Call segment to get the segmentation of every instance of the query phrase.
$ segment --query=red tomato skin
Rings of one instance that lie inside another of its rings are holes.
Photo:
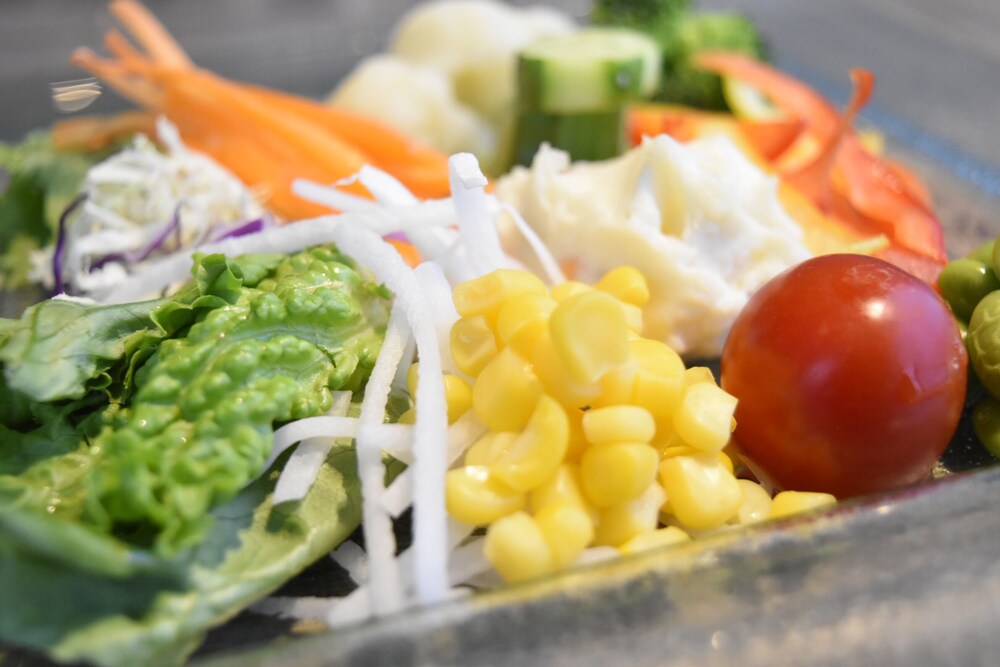
[[[779,488],[827,492],[843,498],[899,487],[925,479],[955,432],[965,400],[967,353],[958,328],[942,298],[924,282],[886,262],[869,256],[840,254],[816,257],[784,272],[758,290],[738,316],[724,346],[721,362],[722,388],[737,397],[735,441]]]

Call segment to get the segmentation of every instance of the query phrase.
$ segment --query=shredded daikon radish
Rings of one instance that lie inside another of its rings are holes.
[[[379,203],[391,205],[412,205],[419,202],[418,198],[400,181],[390,174],[370,165],[364,165],[355,176],[338,184],[346,184],[355,180],[361,183],[375,198]]]
[[[345,626],[365,620],[372,615],[371,599],[367,587],[361,586],[342,598],[337,598],[325,615],[324,620],[329,627],[334,628]]]
[[[346,570],[351,579],[358,585],[365,583],[369,577],[368,555],[357,543],[347,539],[330,554],[331,558],[339,565]]]
[[[463,281],[483,275],[495,269],[511,265],[503,251],[494,221],[497,204],[496,200],[484,193],[487,180],[480,170],[475,157],[467,153],[459,153],[450,157],[449,162],[451,193],[459,223],[459,231],[469,264],[459,279]]]
[[[452,288],[440,266],[432,262],[425,262],[415,268],[415,274],[430,308],[430,314],[436,330],[442,365],[446,372],[465,377],[455,364],[451,353],[450,332],[453,325],[459,318],[452,296]]]
[[[394,518],[398,518],[406,509],[412,505],[413,499],[413,485],[412,474],[407,470],[403,470],[386,489],[379,500],[381,506],[388,514]]]
[[[545,274],[550,285],[555,285],[565,282],[566,278],[552,252],[541,238],[518,211],[508,204],[502,204],[501,209],[509,215],[513,221],[515,227],[525,240],[538,261],[541,269]]]
[[[272,596],[257,601],[249,605],[248,609],[259,614],[281,618],[289,618],[298,620],[323,619],[330,608],[330,599],[315,596],[297,597]]]
[[[359,427],[359,419],[350,417],[323,416],[306,418],[289,423],[281,427],[274,432],[274,441],[271,453],[263,467],[264,471],[269,468],[285,449],[297,443],[310,438],[326,437],[335,438],[355,438]]]
[[[292,184],[292,192],[305,200],[324,206],[328,206],[335,211],[348,212],[371,211],[377,210],[381,207],[378,203],[363,197],[338,190],[334,188],[303,179],[295,179]]]
[[[362,487],[362,524],[371,575],[371,608],[375,614],[384,614],[400,610],[403,605],[403,596],[400,584],[398,567],[395,559],[396,543],[390,515],[381,507],[380,500],[384,492],[385,467],[382,461],[382,452],[377,434],[371,427],[382,423],[393,378],[406,345],[408,334],[402,308],[398,299],[392,310],[379,355],[367,383],[361,409],[360,426],[356,440],[359,475]]]
[[[305,497],[319,473],[330,451],[336,442],[334,437],[317,437],[303,440],[289,458],[276,484],[272,497],[272,504],[276,505],[285,502],[298,501]],[[348,391],[332,392],[333,404],[327,414],[333,417],[346,417],[351,403],[352,393]]]

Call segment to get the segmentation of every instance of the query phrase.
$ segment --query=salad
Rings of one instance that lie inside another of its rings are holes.
[[[109,30],[103,55],[82,47],[72,61],[140,108],[114,117],[73,116],[2,155],[11,178],[0,198],[4,287],[35,281],[56,293],[0,324],[0,572],[0,639],[70,662],[181,665],[215,627],[246,608],[335,629],[602,561],[672,546],[930,479],[967,406],[984,449],[999,455],[997,304],[1000,242],[950,263],[928,189],[907,167],[881,154],[853,125],[875,82],[868,71],[852,71],[853,95],[843,110],[768,64],[755,27],[741,17],[695,13],[686,2],[597,2],[588,27],[560,13],[478,0],[441,0],[416,7],[399,22],[388,51],[365,60],[322,102],[230,80],[198,67],[148,10],[134,0],[114,0],[109,9],[130,34]],[[268,595],[327,554],[349,575],[350,592],[292,599]],[[400,107],[394,81],[421,101]]]

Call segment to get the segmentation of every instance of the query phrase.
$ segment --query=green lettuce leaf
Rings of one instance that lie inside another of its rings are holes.
[[[124,571],[131,560],[131,572],[128,576],[96,575],[83,569],[66,568],[64,558],[50,558],[42,551],[11,541],[7,528],[14,522],[0,518],[0,635],[27,647],[49,652],[56,660],[89,662],[108,667],[132,666],[165,667],[182,664],[203,640],[208,629],[231,618],[247,605],[274,590],[347,538],[360,522],[360,491],[353,448],[334,448],[309,494],[298,504],[274,508],[270,502],[276,476],[261,477],[229,503],[213,510],[213,529],[193,554],[164,561],[135,550],[115,555],[97,548],[76,553],[79,560],[116,558]],[[46,531],[51,518],[35,515],[35,530]]]

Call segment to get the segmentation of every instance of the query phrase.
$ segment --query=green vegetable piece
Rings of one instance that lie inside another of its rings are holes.
[[[968,258],[977,260],[988,266],[991,265],[994,246],[994,241],[992,240],[981,244],[967,255]]]
[[[972,413],[972,424],[977,437],[987,450],[996,458],[1000,459],[1000,401],[992,397],[986,397],[977,404]]]
[[[970,364],[982,384],[994,398],[1000,398],[1000,290],[991,293],[982,299],[976,307],[969,322],[966,344],[968,348]]]
[[[5,524],[0,514],[0,570],[5,574],[3,594],[0,598],[0,638],[47,652],[59,661],[92,663],[108,667],[174,667],[182,665],[203,640],[209,628],[232,617],[245,606],[271,592],[347,538],[360,525],[360,485],[356,476],[356,459],[352,448],[338,447],[332,450],[309,494],[294,507],[274,507],[269,500],[276,480],[265,475],[242,490],[232,501],[212,511],[212,529],[197,551],[171,560],[154,559],[145,551],[85,538],[84,548],[75,540],[62,546],[72,552],[70,558],[51,557],[51,548],[66,536],[55,536],[40,550],[6,540]],[[56,522],[32,513],[35,526],[22,525],[36,534],[48,532]]]
[[[106,155],[106,151],[95,153],[85,153],[73,151],[56,151],[52,146],[50,132],[32,132],[18,145],[0,144],[0,231],[0,289],[20,288],[29,285],[30,256],[32,252],[46,246],[54,240],[59,217],[78,192],[88,169]]]
[[[939,275],[938,286],[941,293],[958,319],[968,321],[971,317],[976,305],[989,293],[1000,288],[1000,281],[990,267],[977,259],[966,257],[948,262]]]
[[[567,151],[573,160],[599,160],[618,156],[624,149],[623,105],[632,100],[650,97],[658,84],[660,68],[660,54],[656,43],[643,33],[631,29],[603,27],[583,29],[569,33],[549,36],[533,42],[518,55],[518,115],[515,133],[514,159],[520,164],[528,164],[543,142]]]
[[[389,293],[363,276],[348,260],[331,248],[317,248],[290,256],[258,255],[232,260],[216,254],[198,258],[193,269],[194,281],[174,298],[124,306],[96,307],[73,301],[48,301],[28,312],[22,320],[2,325],[0,354],[5,380],[0,389],[21,397],[3,412],[8,427],[19,426],[27,434],[3,440],[12,476],[0,478],[0,492],[22,510],[46,512],[59,521],[76,521],[167,558],[200,541],[210,528],[209,510],[229,500],[257,475],[271,451],[274,425],[328,411],[334,389],[360,390],[374,364],[388,317]],[[45,431],[29,427],[45,423],[32,414],[32,403],[92,396],[97,389],[114,401],[98,419],[86,447],[79,432],[56,452],[37,443]]]
[[[990,265],[995,275],[1000,276],[1000,236],[999,236],[994,240],[992,250],[990,254]]]
[[[725,51],[736,52],[763,59],[767,56],[763,41],[754,23],[744,16],[732,13],[692,13],[683,16],[677,23],[672,38],[663,46],[665,59],[661,87],[655,97],[661,101],[715,110],[728,110],[720,76],[695,68],[692,58],[699,53],[711,51]]]
[[[590,22],[596,25],[622,26],[646,31],[652,35],[668,33],[677,19],[691,10],[691,0],[595,0],[589,16]]]

